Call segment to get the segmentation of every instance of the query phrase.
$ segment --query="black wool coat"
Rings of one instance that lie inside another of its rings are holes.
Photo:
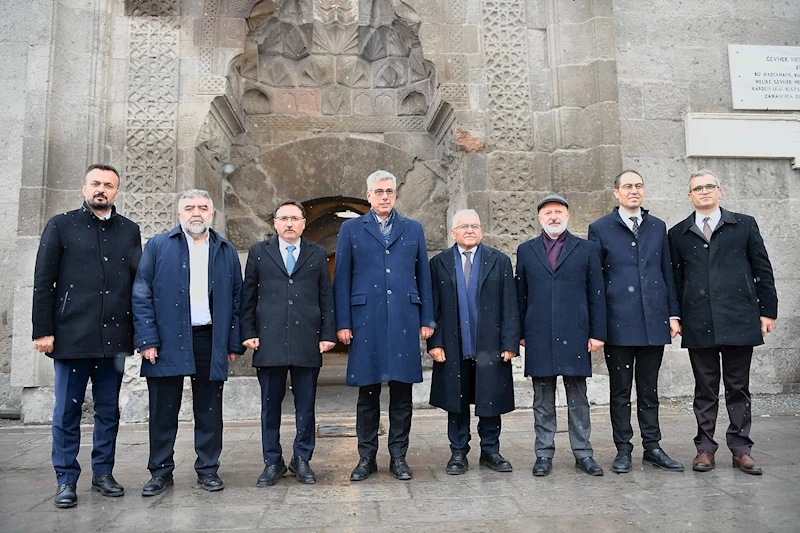
[[[290,277],[280,252],[278,237],[273,237],[250,247],[246,264],[242,295],[242,304],[240,317],[241,339],[259,338],[259,349],[253,353],[253,367],[293,366],[318,368],[322,366],[322,356],[319,350],[319,342],[324,341],[336,342],[334,315],[334,301],[326,250],[321,246],[302,237],[298,259]]]
[[[134,350],[131,299],[133,282],[142,252],[140,232],[138,225],[117,213],[113,206],[109,220],[100,220],[85,203],[81,208],[54,216],[48,222],[42,234],[35,264],[32,317],[33,339],[54,334],[54,351],[47,355],[55,359],[107,358],[132,354]]]
[[[520,329],[515,284],[511,262],[508,256],[491,247],[481,245],[481,260],[478,280],[478,310],[475,388],[475,415],[480,416],[495,416],[515,410],[511,362],[503,362],[501,351],[519,352]],[[437,325],[433,335],[427,342],[428,350],[438,346],[444,349],[446,360],[442,363],[434,362],[431,387],[430,404],[450,412],[460,412],[462,408],[462,395],[468,395],[468,391],[462,389],[460,325],[454,249],[449,247],[430,260],[433,292],[434,318]]]
[[[718,346],[754,346],[762,344],[760,317],[777,318],[778,301],[771,264],[756,222],[753,217],[721,209],[721,218],[708,243],[696,224],[694,212],[669,230],[670,249],[679,301],[682,330],[682,348],[708,348]]]

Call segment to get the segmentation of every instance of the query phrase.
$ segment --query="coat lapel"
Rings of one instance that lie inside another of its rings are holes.
[[[309,258],[311,255],[311,250],[306,239],[301,238],[300,245],[300,249],[299,256],[296,263],[292,274],[296,273],[301,267]]]
[[[279,242],[277,236],[274,236],[265,242],[265,250],[267,254],[276,264],[279,268],[281,270],[288,276],[288,272],[286,271],[286,267],[280,252]]]
[[[493,250],[485,246],[481,248],[481,259],[479,273],[478,295],[480,294],[483,283],[488,276],[496,261],[496,255]]]
[[[577,246],[579,241],[577,237],[568,232],[565,240],[564,245],[558,259],[555,270],[557,270],[567,257]]]
[[[361,217],[365,228],[367,232],[380,242],[382,246],[386,246],[378,224],[373,213],[370,211]]]
[[[453,290],[456,295],[457,293],[457,277],[455,267],[455,261],[458,254],[457,249],[457,245],[455,245],[448,249],[449,253],[446,253],[443,259],[442,263],[445,270],[450,279],[453,286]]]
[[[541,235],[529,241],[535,256],[540,260],[540,261],[547,270],[551,273],[554,272],[547,257],[544,248],[542,241],[542,237]]]
[[[387,247],[390,247],[400,236],[405,230],[406,226],[406,219],[397,214],[396,213],[394,221],[391,234],[389,243]]]

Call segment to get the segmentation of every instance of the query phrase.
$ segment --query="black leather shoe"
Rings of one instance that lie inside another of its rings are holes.
[[[534,476],[540,477],[549,475],[552,469],[552,459],[547,457],[537,457],[532,472]]]
[[[405,457],[392,457],[390,461],[390,470],[394,477],[399,480],[409,480],[413,478],[413,474],[410,468],[406,462]]]
[[[116,482],[112,475],[108,474],[109,475],[96,476],[92,477],[91,486],[91,491],[101,492],[103,496],[112,497],[119,497],[124,495],[124,490],[122,486]]]
[[[644,451],[643,458],[643,464],[655,466],[668,471],[677,472],[684,472],[684,465],[670,458],[663,449],[659,448],[654,448],[656,449]]]
[[[219,476],[215,473],[210,473],[208,474],[198,474],[197,481],[201,486],[204,490],[211,492],[219,491],[224,489],[224,483]]]
[[[351,481],[361,481],[366,479],[373,473],[377,471],[377,465],[375,457],[362,457],[352,472],[350,478]]]
[[[580,468],[586,473],[592,476],[602,476],[603,472],[602,468],[597,464],[593,457],[584,457],[586,458],[577,459],[575,464],[576,468]]]
[[[451,453],[451,457],[447,464],[446,469],[446,473],[452,475],[459,475],[465,473],[468,469],[468,462],[466,454],[457,452]]]
[[[76,484],[72,483],[72,484],[59,484],[54,499],[54,505],[58,508],[71,508],[77,506]]]
[[[486,454],[482,453],[479,460],[479,464],[487,467],[497,472],[512,472],[513,470],[511,463],[506,460],[500,453]]]
[[[632,462],[631,451],[627,450],[619,450],[615,458],[612,463],[611,468],[612,472],[619,473],[629,473],[632,469]]]
[[[257,487],[266,487],[275,485],[281,477],[287,473],[287,467],[283,459],[281,458],[280,462],[274,465],[267,465],[262,473],[259,477],[256,484]]]
[[[156,476],[151,478],[144,486],[142,490],[142,497],[149,497],[158,495],[162,493],[174,483],[172,475],[166,477]]]
[[[307,460],[297,457],[292,457],[288,467],[289,471],[295,474],[297,481],[304,484],[316,484],[316,477]]]

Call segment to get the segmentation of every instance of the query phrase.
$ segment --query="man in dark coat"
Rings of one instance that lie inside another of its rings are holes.
[[[592,376],[591,353],[602,347],[606,337],[606,314],[603,281],[599,252],[594,243],[577,237],[568,232],[569,206],[566,199],[557,195],[548,195],[538,202],[538,218],[543,228],[542,235],[520,244],[517,253],[517,291],[521,316],[521,344],[526,347],[524,375],[532,377],[534,392],[535,445],[536,461],[532,471],[536,477],[550,474],[555,448],[556,417],[555,400],[556,377],[562,375],[567,398],[570,445],[578,467],[590,475],[601,476],[603,471],[593,458],[593,450],[589,440],[591,431],[589,403],[586,394],[586,377]]]
[[[470,404],[475,403],[481,449],[480,463],[495,471],[510,472],[513,466],[499,453],[499,439],[501,428],[501,415],[514,410],[514,396],[511,360],[519,350],[519,313],[510,258],[498,250],[481,244],[483,233],[477,211],[466,209],[457,212],[453,217],[451,235],[456,244],[435,256],[430,263],[433,292],[434,317],[437,326],[432,337],[427,341],[429,353],[434,360],[430,404],[448,411],[448,435],[452,455],[445,468],[448,474],[462,474],[467,470],[470,435]]]
[[[178,203],[179,225],[170,231],[153,237],[145,246],[133,289],[133,308],[137,347],[143,358],[141,375],[147,378],[149,397],[149,421],[150,453],[148,465],[152,477],[143,487],[142,496],[159,495],[173,484],[174,452],[183,387],[184,376],[191,376],[194,415],[197,482],[207,491],[220,491],[225,487],[217,474],[222,446],[222,398],[224,382],[227,378],[228,364],[244,352],[239,331],[239,313],[242,277],[240,262],[233,246],[209,227],[213,218],[213,204],[206,190],[191,189],[183,193]]]
[[[126,356],[133,353],[133,327],[131,313],[131,288],[141,254],[141,240],[139,226],[117,213],[113,205],[120,189],[120,180],[117,171],[108,165],[94,164],[89,167],[82,188],[84,202],[81,208],[58,215],[49,220],[42,234],[35,267],[32,316],[34,348],[54,359],[55,381],[54,385],[55,403],[52,425],[52,459],[58,486],[54,501],[56,507],[67,508],[77,505],[76,484],[81,472],[77,458],[80,447],[80,420],[87,384],[91,378],[94,403],[94,419],[92,461],[92,490],[112,497],[124,495],[124,489],[113,478],[116,439],[119,425],[118,401]]]
[[[430,276],[425,239],[421,223],[398,215],[394,208],[397,185],[395,176],[381,169],[367,177],[367,198],[373,208],[366,214],[343,223],[338,237],[334,275],[335,316],[338,340],[350,346],[346,381],[347,385],[360,387],[357,408],[357,431],[360,460],[350,477],[354,481],[364,480],[377,469],[378,432],[379,424],[381,383],[388,382],[390,391],[388,448],[391,456],[390,468],[396,479],[407,480],[412,478],[412,472],[406,461],[412,412],[412,384],[422,381],[420,338],[425,341],[432,335],[434,326]]]
[[[733,455],[733,465],[750,474],[760,475],[763,471],[750,453],[753,442],[749,436],[751,424],[751,397],[749,389],[749,377],[753,347],[763,343],[763,336],[774,330],[778,304],[771,264],[755,219],[747,215],[731,212],[719,207],[722,190],[716,177],[708,169],[691,173],[688,197],[696,209],[692,214],[669,230],[669,242],[677,292],[679,296],[683,347],[688,349],[695,380],[694,408],[698,429],[694,442],[698,453],[693,462],[693,470],[703,472],[713,469],[715,453],[718,447],[714,437],[719,402],[718,398],[720,377],[724,382],[726,404],[730,420],[727,432],[727,444]]]
[[[313,484],[317,480],[309,464],[315,447],[315,404],[317,381],[322,363],[322,353],[335,347],[334,303],[326,250],[322,246],[301,238],[305,225],[305,210],[302,204],[292,199],[279,204],[273,215],[277,235],[249,248],[243,285],[240,324],[244,347],[254,350],[253,365],[256,369],[261,389],[261,421],[264,470],[257,482],[258,487],[273,486],[287,471],[280,442],[281,406],[286,391],[287,373],[291,373],[292,390],[295,406],[296,433],[292,456],[288,468],[300,483]]]
[[[665,346],[680,331],[678,306],[665,223],[641,207],[645,193],[643,178],[636,171],[626,170],[615,177],[613,193],[619,204],[612,212],[589,225],[588,238],[600,247],[606,296],[607,336],[604,350],[610,385],[610,414],[617,455],[612,464],[612,472],[629,473],[632,466],[631,390],[635,375],[637,398],[637,416],[643,444],[643,462],[670,471],[684,472],[682,464],[670,458],[660,446],[661,434],[658,417],[658,376]]]

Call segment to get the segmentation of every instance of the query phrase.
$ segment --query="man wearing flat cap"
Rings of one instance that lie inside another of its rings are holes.
[[[591,353],[602,347],[606,337],[606,309],[600,255],[596,244],[568,233],[569,205],[565,198],[554,194],[543,197],[537,205],[539,220],[543,229],[541,235],[518,246],[516,280],[521,321],[521,345],[526,346],[525,375],[532,378],[534,393],[535,446],[536,460],[533,470],[533,476],[545,476],[550,473],[555,449],[556,418],[555,395],[557,376],[562,376],[568,404],[568,432],[576,467],[593,476],[603,475],[603,471],[593,458],[593,450],[589,440],[591,431],[589,403],[587,397],[586,377],[591,376]]]

